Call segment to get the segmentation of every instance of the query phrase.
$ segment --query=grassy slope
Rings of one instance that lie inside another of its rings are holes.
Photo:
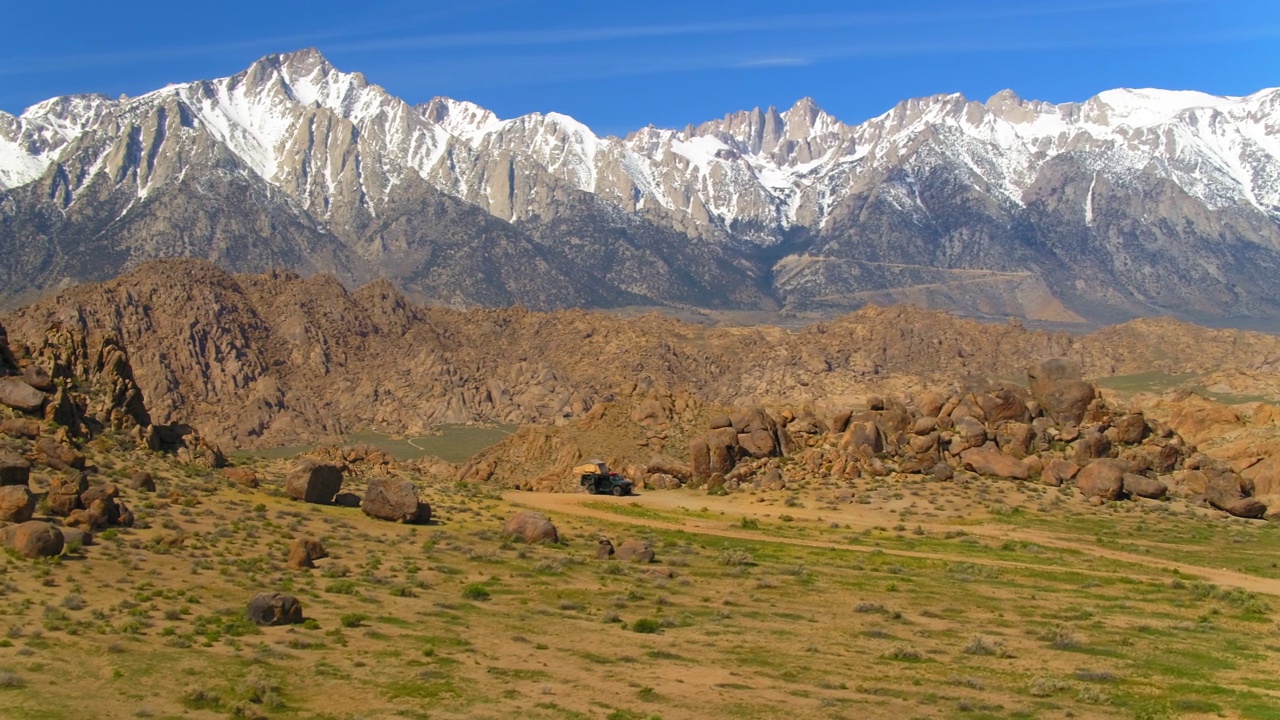
[[[505,542],[498,528],[516,508],[476,487],[425,487],[439,522],[422,528],[373,521],[356,510],[296,504],[278,494],[278,463],[260,464],[266,483],[259,491],[236,489],[193,468],[170,468],[140,456],[126,464],[98,458],[109,474],[149,462],[161,478],[161,494],[129,498],[146,527],[105,533],[98,544],[55,562],[30,562],[0,555],[0,698],[6,718],[105,717],[437,717],[630,718],[1185,717],[1280,718],[1280,684],[1272,671],[1280,655],[1274,612],[1280,598],[1214,586],[1184,574],[1096,555],[1092,548],[1112,548],[1274,578],[1280,536],[1271,526],[1218,520],[1157,505],[1103,509],[1032,493],[1013,504],[979,503],[955,515],[866,527],[853,523],[854,506],[823,505],[813,493],[772,497],[749,515],[697,509],[703,496],[679,490],[689,509],[654,509],[626,502],[593,501],[595,515],[556,514],[565,544],[537,548]],[[263,589],[297,593],[313,623],[259,630],[238,619],[245,600]],[[596,537],[650,537],[660,562],[646,566],[594,561]],[[333,556],[306,573],[283,568],[288,542],[297,535],[321,537]],[[1062,542],[998,541],[976,532],[964,517]],[[883,484],[859,489],[872,499],[923,489]],[[635,632],[635,622],[648,618],[660,632]]]

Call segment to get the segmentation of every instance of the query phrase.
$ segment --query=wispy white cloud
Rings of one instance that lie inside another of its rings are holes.
[[[1203,4],[1204,0],[1095,0],[1091,2],[1026,3],[1017,7],[963,8],[945,11],[871,12],[802,14],[784,14],[698,22],[642,24],[459,33],[406,34],[396,31],[407,26],[438,20],[450,11],[411,18],[382,19],[363,24],[317,32],[243,39],[218,43],[152,47],[91,54],[64,54],[40,57],[0,58],[0,75],[30,75],[108,65],[118,66],[163,60],[222,55],[247,51],[271,52],[314,44],[329,52],[366,53],[402,50],[489,49],[524,47],[584,45],[633,40],[728,36],[758,33],[813,32],[863,28],[936,26],[955,22],[1076,15],[1129,8]],[[768,67],[767,63],[743,67]]]
[[[864,27],[933,25],[963,21],[1045,17],[1068,14],[1080,14],[1140,7],[1188,5],[1205,0],[1097,0],[1088,2],[1027,3],[1021,6],[978,9],[967,7],[955,10],[922,12],[789,14],[740,18],[702,22],[553,28],[510,31],[426,34],[373,38],[334,45],[332,49],[352,52],[419,49],[475,49],[528,46],[583,44],[635,39],[672,38],[686,36],[720,36],[767,32],[836,30]]]

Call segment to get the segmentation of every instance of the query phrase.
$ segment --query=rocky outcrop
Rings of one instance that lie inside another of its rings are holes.
[[[286,477],[284,489],[287,494],[296,500],[319,504],[332,504],[342,485],[343,479],[343,470],[338,466],[305,458],[298,462]]]
[[[1032,397],[1046,415],[1059,424],[1077,424],[1081,422],[1089,405],[1096,397],[1096,389],[1090,384],[1083,381],[1079,363],[1069,358],[1053,358],[1032,365],[1027,374]]]
[[[1076,487],[1087,497],[1097,497],[1107,500],[1118,500],[1124,492],[1124,483],[1126,466],[1122,463],[1107,459],[1101,459],[1090,463],[1083,468],[1075,478]]]
[[[531,511],[522,511],[507,520],[503,525],[502,534],[507,537],[519,540],[528,543],[559,543],[559,537],[556,527],[545,515]]]
[[[36,505],[37,498],[30,491],[26,485],[5,485],[0,487],[0,523],[23,523],[32,519]]]
[[[0,544],[21,556],[32,559],[44,557],[55,557],[62,553],[64,546],[64,538],[60,529],[46,522],[32,520],[0,528]]]
[[[645,563],[652,563],[655,559],[655,554],[652,544],[648,540],[628,539],[616,547],[614,558],[622,562]]]
[[[262,626],[276,626],[302,623],[304,619],[301,604],[295,596],[279,593],[260,593],[252,598],[248,603],[246,609],[246,615],[250,621]]]
[[[322,543],[318,540],[310,538],[296,538],[290,545],[290,550],[286,565],[289,569],[310,569],[315,567],[314,561],[320,559],[327,558],[328,554]]]
[[[50,480],[49,488],[46,494],[46,499],[50,514],[65,517],[77,510],[85,507],[81,499],[82,494],[86,492],[89,488],[87,476],[82,472],[72,471],[53,476]]]
[[[41,411],[48,399],[45,394],[18,377],[0,377],[0,403],[11,408],[28,413],[37,413]]]
[[[404,523],[423,523],[429,521],[431,514],[430,506],[419,500],[416,487],[411,481],[386,476],[369,478],[367,488],[360,506],[365,514],[378,519]]]
[[[17,485],[26,486],[29,480],[31,467],[30,463],[23,457],[11,452],[0,452],[0,486]]]

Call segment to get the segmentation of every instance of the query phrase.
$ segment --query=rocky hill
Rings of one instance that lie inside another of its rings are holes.
[[[1162,314],[1240,324],[1272,323],[1280,313],[1280,132],[1277,125],[1280,90],[1264,90],[1242,99],[1158,90],[1112,90],[1081,103],[1047,104],[1003,92],[982,103],[951,94],[911,100],[859,125],[844,124],[806,98],[785,111],[758,108],[680,130],[644,128],[623,137],[600,137],[572,118],[551,112],[503,120],[474,104],[441,98],[413,107],[357,74],[340,72],[314,50],[265,57],[233,77],[174,85],[134,98],[75,96],[48,100],[15,117],[0,112],[0,250],[13,259],[0,272],[9,304],[70,283],[107,279],[148,260],[172,256],[210,259],[231,270],[261,272],[277,266],[304,274],[332,273],[350,285],[384,277],[415,299],[454,306],[522,304],[537,309],[647,305],[835,311],[900,301],[975,315],[1073,322]]]
[[[77,287],[5,317],[12,340],[34,347],[55,327],[93,348],[108,336],[128,349],[137,383],[156,423],[186,420],[226,446],[268,446],[333,437],[367,427],[420,433],[440,423],[486,422],[553,426],[584,417],[601,405],[618,405],[624,417],[682,419],[632,439],[657,447],[685,440],[677,425],[701,421],[712,408],[749,404],[800,407],[831,414],[871,394],[897,394],[953,384],[971,377],[1019,379],[1030,362],[1055,355],[1075,358],[1090,378],[1157,371],[1170,374],[1232,370],[1268,374],[1280,370],[1280,337],[1256,333],[1207,329],[1167,319],[1138,320],[1082,336],[1028,329],[1016,321],[993,325],[912,307],[874,307],[795,330],[775,326],[709,327],[654,314],[624,319],[607,313],[575,310],[542,313],[520,308],[459,310],[418,306],[384,280],[350,291],[332,276],[305,277],[287,272],[235,275],[205,261],[176,260],[150,263],[114,281]]]

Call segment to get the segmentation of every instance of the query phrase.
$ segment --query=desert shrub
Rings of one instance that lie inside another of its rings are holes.
[[[904,645],[895,645],[881,656],[887,659],[909,662],[919,662],[926,659],[925,655],[915,648]]]
[[[631,629],[635,632],[645,634],[652,634],[660,632],[662,626],[658,620],[646,617],[637,619],[632,625]]]
[[[343,627],[352,628],[360,627],[364,621],[368,619],[368,615],[361,613],[347,613],[340,616],[340,623]]]
[[[351,580],[336,580],[325,585],[324,590],[330,593],[357,596],[360,592],[355,582]]]
[[[962,650],[963,653],[971,655],[1003,657],[1010,657],[1011,655],[1005,647],[1003,642],[999,640],[990,639],[978,634],[974,634]]]
[[[1071,649],[1077,647],[1079,643],[1073,631],[1068,626],[1060,625],[1056,627],[1050,640],[1050,645],[1055,649]]]
[[[489,591],[484,585],[477,583],[473,583],[464,587],[462,591],[462,595],[464,599],[475,601],[486,601],[490,599],[491,595]]]
[[[1035,697],[1048,697],[1071,688],[1071,684],[1055,678],[1037,677],[1031,683],[1028,689],[1029,694]]]
[[[732,547],[734,548],[726,548],[720,552],[717,558],[718,562],[726,566],[737,567],[746,566],[755,564],[755,558],[750,552],[743,548]]]

